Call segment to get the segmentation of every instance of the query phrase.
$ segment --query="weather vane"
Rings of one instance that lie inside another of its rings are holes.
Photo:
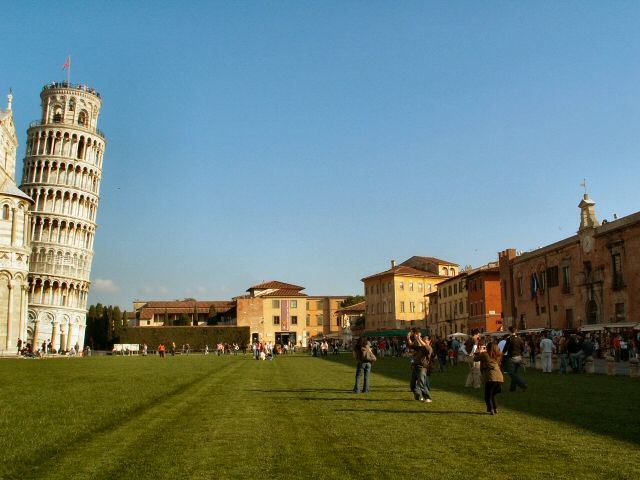
[[[585,195],[587,195],[587,182],[586,178],[583,178],[583,182],[580,184],[583,188],[584,186],[585,191]]]

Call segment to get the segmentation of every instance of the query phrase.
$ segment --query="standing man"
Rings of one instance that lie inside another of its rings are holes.
[[[17,354],[20,355],[22,349],[22,345],[23,343],[21,339],[19,338],[18,337],[17,346]]]
[[[555,346],[552,341],[549,337],[549,335],[546,331],[543,335],[543,338],[540,343],[540,347],[542,363],[542,373],[552,373],[552,355],[555,351]]]
[[[357,362],[357,366],[354,389],[353,390],[354,393],[360,393],[360,378],[364,375],[364,379],[362,391],[364,393],[369,393],[370,381],[369,379],[372,365],[372,363],[376,361],[376,357],[371,349],[371,343],[365,338],[359,338],[356,342],[353,349],[353,355]]]
[[[430,339],[427,335],[424,339],[419,331],[410,333],[407,339],[409,348],[414,351],[414,357],[412,377],[416,379],[413,392],[415,400],[431,403],[432,399],[430,392],[430,381],[431,365],[433,354],[433,349],[431,345]]]
[[[520,387],[522,391],[526,391],[527,385],[525,381],[519,376],[518,371],[522,363],[522,356],[524,349],[524,341],[516,335],[515,327],[511,326],[509,328],[510,335],[507,340],[505,347],[506,362],[507,372],[511,378],[510,390],[511,392],[516,391],[516,387]]]

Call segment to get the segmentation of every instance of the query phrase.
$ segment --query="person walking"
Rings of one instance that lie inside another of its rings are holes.
[[[161,343],[158,348],[158,350],[160,358],[164,358],[165,356],[165,345],[162,343]]]
[[[522,365],[522,357],[524,349],[524,341],[516,335],[515,327],[511,326],[509,328],[510,334],[505,345],[506,365],[507,372],[511,378],[510,390],[511,392],[516,391],[516,387],[520,387],[522,391],[526,391],[527,387],[526,383],[517,372]]]
[[[414,352],[412,379],[415,378],[414,390],[413,391],[415,400],[431,403],[432,399],[430,392],[430,378],[433,354],[433,349],[431,346],[430,338],[427,336],[423,338],[419,330],[416,332],[410,333],[407,339],[409,348]]]
[[[480,368],[485,388],[484,398],[488,414],[494,415],[498,413],[496,399],[496,395],[501,392],[501,386],[504,381],[501,366],[502,353],[499,346],[494,342],[489,342],[486,347],[482,346],[474,355],[474,360],[480,362]]]
[[[359,338],[356,342],[353,349],[353,354],[357,364],[354,389],[353,390],[354,393],[360,393],[360,379],[364,376],[362,391],[364,393],[368,393],[370,389],[370,374],[372,366],[372,363],[376,361],[376,357],[371,349],[371,343],[364,338]]]
[[[542,373],[552,373],[552,356],[556,349],[553,341],[549,338],[549,334],[545,332],[543,335],[543,338],[540,343],[540,348],[542,364]]]

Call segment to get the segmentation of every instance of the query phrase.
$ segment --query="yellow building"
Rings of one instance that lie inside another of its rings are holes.
[[[434,333],[442,338],[452,333],[459,332],[466,332],[469,318],[468,305],[468,295],[466,282],[467,272],[463,272],[440,283],[437,288],[437,320],[435,326]]]
[[[309,296],[302,292],[304,287],[277,281],[271,281],[250,287],[247,291],[248,295],[235,298],[237,311],[237,326],[250,326],[251,341],[261,341],[282,344],[290,342],[300,346],[306,346],[308,340],[322,333],[325,334],[341,330],[337,323],[338,316],[336,312],[340,307],[341,302],[349,296]]]
[[[427,295],[436,290],[436,286],[443,281],[458,274],[459,265],[431,257],[414,256],[399,265],[392,261],[390,269],[367,277],[362,279],[365,290],[365,331],[405,330],[413,326],[424,328],[427,326],[427,314],[428,310]]]

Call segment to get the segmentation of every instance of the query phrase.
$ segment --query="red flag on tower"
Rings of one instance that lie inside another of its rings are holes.
[[[68,69],[70,69],[71,65],[71,61],[70,56],[68,56],[64,65],[63,66],[63,70]]]

